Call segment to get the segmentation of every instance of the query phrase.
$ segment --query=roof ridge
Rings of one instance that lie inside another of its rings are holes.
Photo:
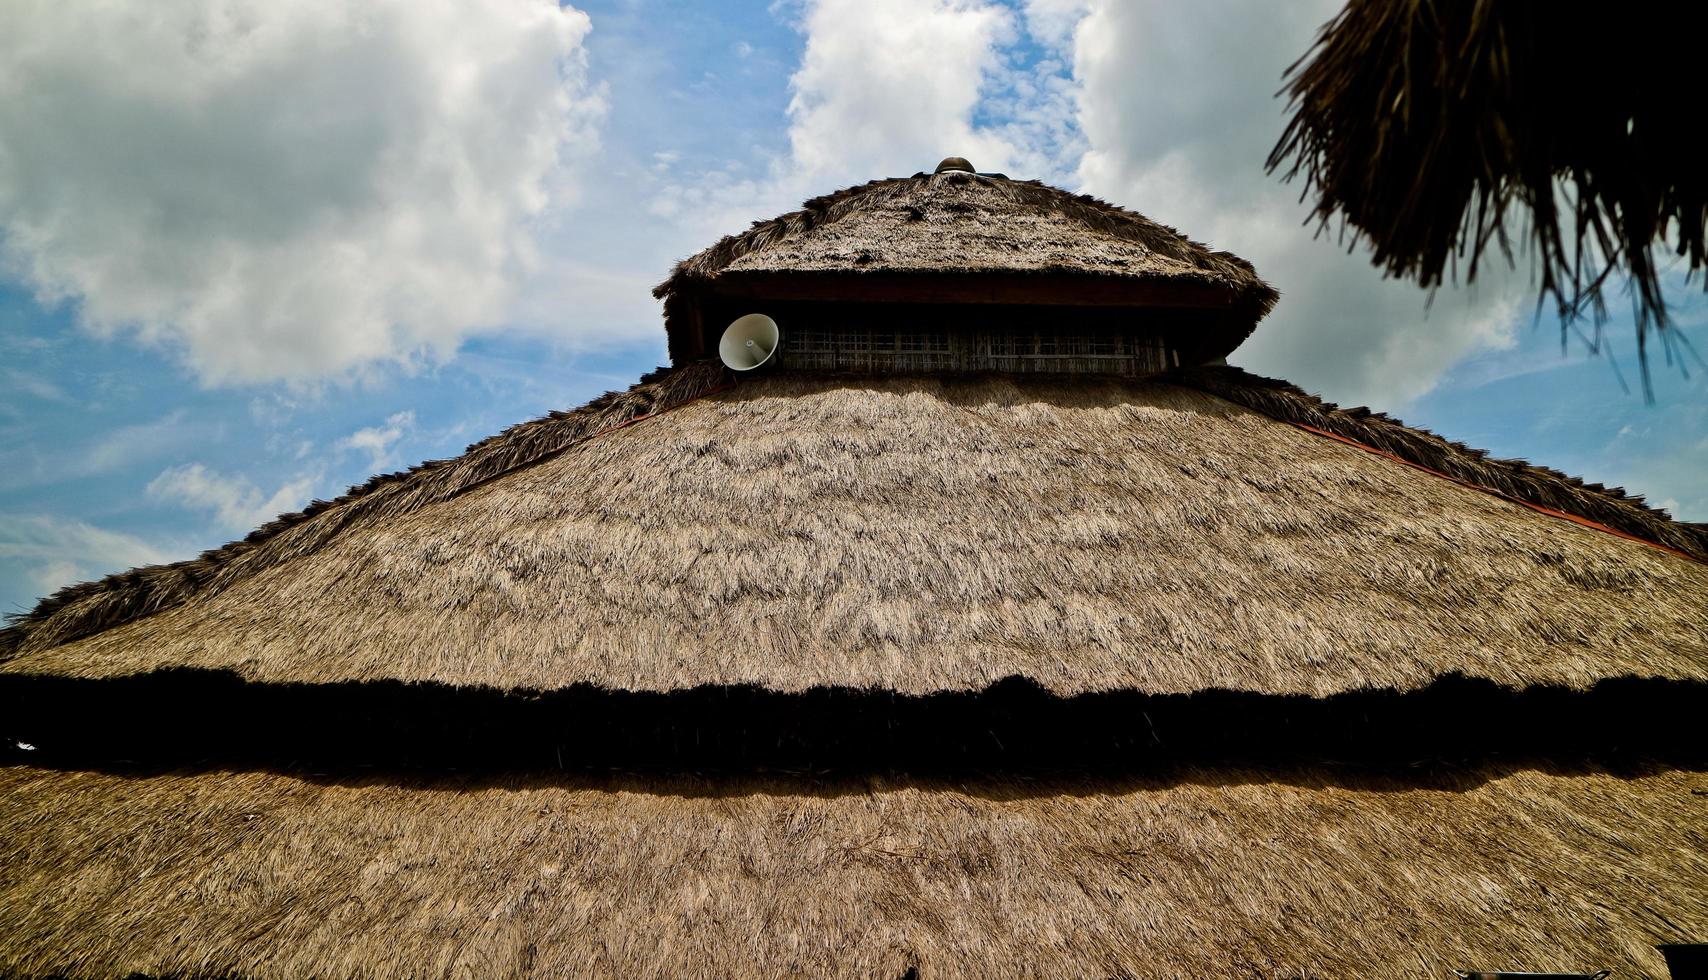
[[[1173,372],[1170,378],[1281,421],[1321,429],[1516,501],[1563,512],[1686,554],[1700,561],[1708,561],[1708,524],[1681,522],[1621,487],[1609,487],[1520,459],[1503,459],[1365,407],[1343,408],[1285,381],[1261,376],[1230,366],[1202,366]]]
[[[654,370],[624,392],[608,392],[571,411],[554,411],[536,419],[516,424],[469,446],[460,456],[424,462],[401,472],[376,475],[330,501],[315,500],[301,511],[284,514],[239,539],[186,560],[138,568],[61,589],[26,612],[6,615],[10,625],[0,631],[0,661],[28,647],[54,647],[178,605],[207,590],[217,591],[263,569],[314,552],[355,521],[371,515],[391,516],[454,497],[500,476],[538,462],[604,432],[685,403],[716,387],[723,378],[722,365],[710,361]]]

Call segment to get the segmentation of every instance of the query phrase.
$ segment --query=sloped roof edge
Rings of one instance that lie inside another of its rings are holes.
[[[1680,522],[1621,487],[1608,487],[1519,459],[1503,459],[1363,407],[1344,408],[1311,395],[1291,383],[1255,375],[1233,366],[1185,368],[1171,378],[1281,421],[1320,429],[1508,498],[1578,517],[1683,553],[1699,561],[1708,561],[1708,525]]]
[[[52,647],[180,604],[196,593],[217,590],[269,566],[316,550],[350,524],[365,517],[398,514],[456,496],[501,475],[541,461],[585,439],[690,401],[724,382],[724,369],[715,361],[678,368],[659,368],[623,392],[608,392],[574,411],[558,411],[514,426],[468,447],[460,457],[426,462],[397,473],[377,475],[330,501],[315,500],[301,512],[284,514],[240,539],[180,562],[138,568],[59,590],[26,613],[9,615],[10,625],[0,631],[0,660],[29,643]]]
[[[624,393],[608,393],[580,408],[521,423],[471,446],[461,457],[425,463],[404,472],[377,476],[333,501],[317,501],[301,512],[284,515],[241,539],[185,561],[136,569],[59,590],[26,613],[10,615],[10,626],[0,631],[0,661],[24,649],[48,649],[174,607],[199,594],[218,592],[259,571],[316,551],[359,520],[399,515],[458,495],[505,474],[538,463],[587,439],[684,404],[723,386],[727,376],[718,362],[706,361],[651,373]],[[1281,421],[1323,430],[1506,497],[1576,516],[1708,562],[1708,526],[1679,522],[1620,488],[1608,488],[1518,460],[1500,459],[1364,408],[1343,409],[1288,383],[1228,367],[1201,367],[1174,372],[1157,379],[1194,388]]]

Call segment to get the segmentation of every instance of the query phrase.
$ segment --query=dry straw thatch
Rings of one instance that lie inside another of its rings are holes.
[[[1203,292],[1219,297],[1227,311],[1212,358],[1231,351],[1272,307],[1278,294],[1258,277],[1250,263],[1226,251],[1214,251],[1136,213],[1036,182],[952,172],[875,181],[808,201],[802,209],[753,226],[679,263],[668,279],[653,291],[663,301],[672,357],[680,363],[694,354],[695,310],[708,293],[743,275],[862,277],[890,274],[941,281],[956,278],[986,281],[999,274],[1065,278],[1082,289],[1089,282],[1115,280]]]
[[[1059,977],[1447,977],[1452,969],[1615,970],[1617,976],[1666,976],[1656,945],[1708,936],[1708,776],[1672,771],[1558,771],[1508,766],[1401,778],[1328,769],[1189,770],[1104,782],[718,779],[610,777],[307,777],[254,772],[119,774],[0,768],[0,974],[22,977],[224,976],[361,977],[652,976]]]
[[[1269,168],[1304,174],[1320,219],[1342,219],[1373,245],[1375,263],[1430,288],[1447,280],[1460,260],[1470,281],[1490,248],[1509,254],[1511,238],[1523,237],[1533,251],[1543,296],[1553,295],[1568,315],[1591,305],[1600,310],[1603,282],[1618,268],[1631,278],[1640,346],[1651,322],[1665,326],[1664,265],[1652,256],[1655,242],[1672,243],[1693,276],[1708,262],[1708,164],[1700,134],[1701,44],[1708,35],[1708,6],[1698,3],[1637,3],[1591,16],[1575,8],[1516,0],[1351,0],[1289,74],[1293,119],[1270,157]],[[1512,211],[1528,224],[1515,232]]]
[[[1618,676],[1708,681],[1708,565],[1546,515],[1295,428],[1227,400],[1299,415],[1559,508],[1625,517],[1631,531],[1701,551],[1701,538],[1628,500],[1480,456],[1374,416],[1335,411],[1288,389],[1225,370],[1183,376],[1222,395],[1181,384],[1103,379],[771,377],[700,398],[673,411],[551,454],[480,447],[475,454],[535,462],[498,475],[466,459],[432,466],[296,522],[189,573],[146,570],[58,600],[12,629],[3,674],[116,677],[176,668],[229,671],[263,683],[425,682],[538,692],[580,685],[641,692],[746,684],[777,692],[833,687],[916,693],[977,690],[1016,675],[1063,695],[1122,689],[1163,695],[1212,689],[1317,696],[1362,689],[1413,690],[1455,673],[1515,688],[1545,684],[1580,689]],[[143,601],[123,594],[159,580],[203,582]],[[702,392],[712,383],[681,372],[657,383]],[[152,615],[111,617],[109,612],[150,606]],[[585,422],[543,421],[585,436]],[[630,400],[660,405],[659,392]]]
[[[725,382],[721,365],[701,364],[682,371],[659,371],[622,393],[609,393],[576,410],[556,413],[514,427],[473,445],[455,459],[428,462],[404,472],[376,476],[333,501],[316,501],[302,512],[286,514],[256,529],[243,539],[206,552],[192,560],[135,569],[100,580],[64,588],[22,616],[13,616],[10,628],[0,631],[0,660],[29,640],[39,644],[59,643],[180,604],[194,594],[215,592],[254,572],[315,551],[347,526],[452,498],[491,479],[532,464],[589,437],[684,402]]]

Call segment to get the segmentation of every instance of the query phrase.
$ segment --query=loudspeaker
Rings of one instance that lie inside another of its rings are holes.
[[[774,320],[763,314],[754,313],[742,316],[731,323],[723,333],[718,349],[719,357],[726,366],[735,371],[748,371],[758,368],[770,360],[780,345],[780,331]]]

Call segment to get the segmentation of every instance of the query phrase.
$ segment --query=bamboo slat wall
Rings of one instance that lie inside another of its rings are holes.
[[[963,331],[901,331],[889,326],[838,326],[829,328],[807,327],[787,331],[779,356],[781,365],[792,369],[884,373],[991,372],[1020,373],[1087,373],[1136,377],[1150,375],[1180,365],[1179,353],[1158,336],[1094,332],[1070,332],[1021,326],[999,326]]]

